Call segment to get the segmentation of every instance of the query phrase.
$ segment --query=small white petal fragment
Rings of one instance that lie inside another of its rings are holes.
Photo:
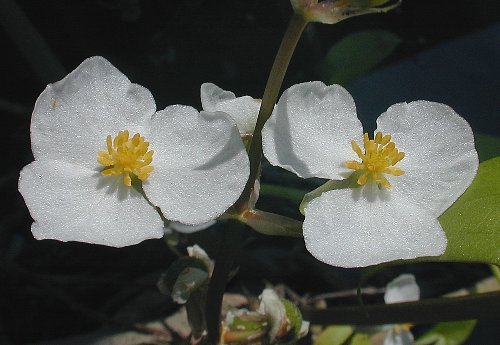
[[[269,332],[270,337],[272,342],[276,337],[280,337],[286,334],[288,331],[289,324],[285,308],[279,297],[274,290],[270,289],[264,289],[262,293],[259,297],[260,301],[258,312],[264,315],[268,318],[271,328]]]
[[[387,284],[386,291],[384,295],[384,300],[386,304],[407,302],[416,301],[420,300],[420,291],[419,287],[416,282],[415,276],[412,274],[402,274]]]
[[[200,94],[203,110],[211,112],[217,111],[217,106],[221,103],[229,101],[236,99],[236,95],[232,92],[224,90],[216,85],[212,83],[202,83],[200,90]]]
[[[209,276],[211,276],[214,267],[214,263],[210,258],[204,249],[199,246],[196,243],[195,245],[187,247],[188,256],[196,258],[202,261],[206,266]]]
[[[406,157],[397,164],[406,173],[398,177],[393,184],[394,193],[403,194],[412,200],[415,205],[428,210],[437,218],[468,188],[476,174],[478,166],[478,156],[474,146],[474,140],[472,130],[467,122],[448,106],[443,104],[425,101],[417,101],[409,103],[401,103],[393,105],[377,119],[378,130],[392,135],[392,140],[397,143],[398,148],[406,153]]]
[[[388,331],[387,335],[384,340],[383,345],[414,345],[414,339],[413,335],[409,329],[404,325],[394,325],[391,330]]]
[[[357,117],[354,101],[348,92],[339,85],[326,86],[324,83],[316,81],[294,85],[284,92],[274,110],[272,115],[265,125],[262,133],[264,154],[271,164],[282,167],[304,178],[315,177],[334,179],[343,179],[342,173],[350,171],[343,165],[345,161],[354,160],[356,156],[351,147],[351,140],[361,138],[363,133],[361,124]]]
[[[132,134],[138,132],[148,138],[149,120],[156,110],[155,102],[150,92],[145,88],[132,82],[103,57],[92,57],[87,59],[63,79],[53,84],[48,85],[36,101],[32,117],[31,128],[32,149],[35,159],[45,158],[63,160],[85,166],[91,169],[96,166],[96,155],[98,150],[104,148],[106,137],[110,134],[115,135],[120,130],[129,130]]]
[[[175,105],[157,113],[152,119],[151,147],[155,152],[156,157],[163,157],[155,161],[155,168],[143,186],[145,192],[151,202],[160,208],[168,219],[186,224],[201,224],[214,219],[227,210],[239,197],[248,178],[249,172],[248,157],[234,121],[227,114],[220,112],[209,113],[205,112],[198,113],[193,107]]]
[[[147,239],[163,237],[163,223],[157,213],[135,189],[124,186],[120,178],[115,176],[104,177],[98,172],[68,162],[43,159],[39,161],[35,161],[28,165],[21,171],[19,183],[19,190],[23,196],[30,212],[35,221],[32,226],[33,235],[37,239],[56,239],[62,241],[77,241],[119,247],[136,244]]]
[[[440,255],[444,252],[447,242],[446,237],[438,221],[429,211],[415,206],[413,202],[396,193],[391,193],[383,189],[379,189],[374,183],[361,188],[333,190],[325,193],[310,202],[305,209],[305,220],[303,225],[305,244],[310,253],[319,260],[333,266],[346,267],[362,267],[399,259],[411,259],[422,256],[435,256]]]
[[[201,101],[203,110],[211,112],[220,111],[224,112],[231,116],[236,123],[241,134],[252,134],[256,123],[261,102],[249,96],[236,97],[234,93],[222,89],[216,85],[211,83],[204,83],[201,87]]]

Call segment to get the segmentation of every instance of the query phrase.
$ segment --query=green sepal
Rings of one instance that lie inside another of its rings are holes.
[[[302,315],[299,309],[294,303],[289,300],[285,299],[280,300],[283,304],[285,308],[286,313],[291,329],[291,333],[292,331],[296,339],[298,339],[301,329],[303,320]]]

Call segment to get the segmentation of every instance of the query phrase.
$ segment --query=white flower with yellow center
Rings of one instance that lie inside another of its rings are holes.
[[[467,122],[446,105],[425,101],[395,104],[378,118],[376,136],[370,140],[357,117],[354,101],[348,92],[338,85],[327,86],[320,82],[309,82],[293,86],[284,92],[263,131],[264,154],[271,164],[280,166],[304,178],[317,177],[333,180],[345,179],[353,174],[360,188],[349,188],[326,191],[308,203],[304,210],[305,216],[303,227],[306,248],[318,259],[331,265],[343,267],[361,267],[399,259],[410,259],[422,256],[436,256],[445,252],[447,239],[437,219],[468,187],[476,174],[478,163],[472,131]]]
[[[248,177],[248,159],[234,121],[222,112],[198,112],[192,107],[175,105],[158,112],[152,95],[146,88],[132,83],[103,57],[93,57],[88,59],[62,80],[46,87],[36,102],[31,123],[32,148],[35,160],[20,172],[19,188],[34,220],[32,231],[35,238],[86,242],[120,247],[134,244],[149,238],[160,238],[163,234],[163,222],[153,205],[158,206],[168,219],[189,224],[204,223],[220,215],[237,200]],[[139,192],[141,186],[149,201]]]

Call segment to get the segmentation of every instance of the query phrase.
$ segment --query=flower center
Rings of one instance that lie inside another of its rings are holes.
[[[369,139],[367,132],[363,135],[364,153],[354,140],[351,143],[353,149],[362,162],[354,161],[347,161],[343,164],[348,168],[361,172],[361,174],[356,182],[360,185],[364,185],[369,181],[373,181],[389,189],[391,186],[389,182],[382,174],[388,174],[396,176],[401,176],[405,172],[394,165],[405,157],[405,153],[400,151],[396,148],[395,143],[391,141],[391,135],[384,135],[380,132],[377,132],[374,139]]]
[[[123,175],[123,182],[127,187],[132,185],[131,175],[132,174],[142,181],[146,180],[154,168],[150,165],[154,151],[152,150],[148,151],[149,143],[138,132],[129,138],[129,132],[126,130],[119,132],[117,136],[113,139],[109,134],[106,139],[107,151],[98,151],[97,162],[106,167],[101,173],[105,176],[116,175]]]

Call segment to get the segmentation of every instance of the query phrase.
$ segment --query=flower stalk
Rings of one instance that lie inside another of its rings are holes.
[[[241,213],[247,208],[250,195],[255,181],[258,177],[262,155],[262,135],[261,133],[265,123],[271,115],[278,97],[281,86],[291,58],[303,31],[307,24],[303,17],[295,13],[291,19],[276,56],[263,94],[262,101],[252,139],[248,150],[250,163],[250,176],[240,197],[235,205],[236,210]]]

